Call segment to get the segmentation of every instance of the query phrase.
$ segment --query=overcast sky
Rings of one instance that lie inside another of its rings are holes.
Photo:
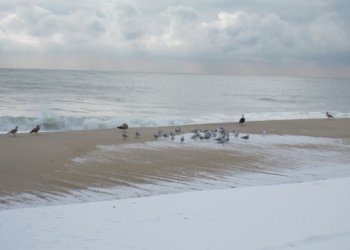
[[[164,72],[266,75],[350,76],[350,0],[185,0],[73,0],[62,0],[58,1],[46,0],[0,0],[0,68],[40,68],[85,69]]]

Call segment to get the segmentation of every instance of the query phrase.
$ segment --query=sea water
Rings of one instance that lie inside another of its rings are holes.
[[[95,129],[104,128],[112,128],[125,122],[134,127],[176,125],[225,122],[237,122],[243,113],[248,120],[305,119],[314,118],[324,118],[326,110],[338,117],[350,117],[350,79],[281,77],[273,76],[247,76],[179,74],[139,73],[92,71],[45,70],[0,69],[0,132],[3,133],[17,125],[22,133],[29,130],[37,124],[41,124],[44,131]]]

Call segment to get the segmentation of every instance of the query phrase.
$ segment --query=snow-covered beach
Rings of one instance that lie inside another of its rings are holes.
[[[75,249],[148,249],[152,250],[169,249],[182,249],[186,250],[201,249],[275,249],[301,249],[316,250],[327,249],[347,250],[350,244],[350,177],[338,179],[271,186],[252,187],[210,191],[201,191],[141,198],[87,203],[71,205],[43,207],[9,210],[0,212],[0,249]]]

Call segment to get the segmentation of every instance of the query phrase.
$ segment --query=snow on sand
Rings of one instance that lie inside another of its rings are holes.
[[[350,248],[350,177],[338,179],[271,186],[252,187],[210,191],[203,191],[129,199],[59,206],[18,209],[0,211],[0,249],[8,250],[15,249],[121,249],[180,250],[213,249],[217,250],[248,249],[332,249],[343,250]]]

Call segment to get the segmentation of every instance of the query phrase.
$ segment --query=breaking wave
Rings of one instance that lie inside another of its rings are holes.
[[[61,116],[52,111],[47,111],[39,113],[41,114],[37,117],[32,117],[20,116],[16,117],[12,116],[4,116],[0,117],[0,133],[5,133],[17,125],[19,128],[19,132],[25,132],[30,130],[39,123],[42,127],[42,131],[58,131],[81,130],[104,129],[113,128],[125,122],[129,124],[130,127],[146,127],[169,126],[193,124],[232,122],[236,122],[240,118],[241,114],[222,114],[218,113],[201,115],[188,117],[172,116],[168,116],[166,117],[155,114],[151,115],[139,114],[125,114],[118,116],[111,117],[69,116]],[[246,113],[245,116],[248,121],[275,120],[306,119],[314,119],[325,118],[325,114],[322,112],[273,112],[269,113]],[[346,118],[350,117],[349,113],[332,112],[337,118]]]

